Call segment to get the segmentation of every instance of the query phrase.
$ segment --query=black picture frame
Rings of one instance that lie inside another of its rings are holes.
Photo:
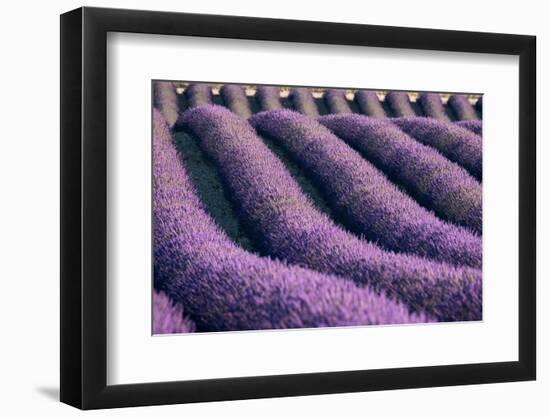
[[[536,138],[536,38],[531,36],[288,20],[95,8],[84,7],[61,15],[61,347],[61,402],[85,409],[290,396],[532,380],[536,378]],[[519,294],[519,361],[488,363],[249,377],[107,386],[106,299],[107,190],[106,97],[106,38],[108,32],[123,32],[295,42],[515,55],[519,57]]]

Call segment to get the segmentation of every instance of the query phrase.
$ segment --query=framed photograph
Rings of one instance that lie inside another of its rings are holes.
[[[85,7],[61,15],[61,401],[85,409],[534,380],[536,375],[535,37],[530,36],[227,16],[90,8]]]

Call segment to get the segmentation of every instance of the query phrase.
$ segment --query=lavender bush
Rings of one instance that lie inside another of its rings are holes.
[[[345,95],[345,90],[341,89],[327,89],[324,94],[324,99],[330,113],[336,114],[349,113],[353,113],[348,103],[347,99]]]
[[[482,177],[482,144],[481,137],[472,132],[467,129],[453,123],[443,122],[435,119],[422,117],[406,118],[394,119],[393,121],[399,128],[419,141],[436,149],[450,160],[459,164],[465,168],[476,178],[481,181]]]
[[[306,88],[295,88],[291,90],[290,95],[289,96],[292,102],[295,109],[299,112],[303,114],[311,117],[315,117],[319,116],[319,112],[317,106],[313,97],[310,89]]]
[[[457,118],[457,120],[477,120],[478,118],[477,114],[475,110],[471,104],[466,96],[461,94],[456,94],[449,97],[448,104],[450,106]]]
[[[194,107],[199,105],[208,104],[212,103],[212,93],[211,88],[208,84],[200,83],[195,83],[187,86],[184,92],[186,97],[189,108]]]
[[[385,118],[386,116],[385,112],[381,103],[377,95],[374,91],[364,90],[360,90],[355,93],[355,100],[359,107],[362,113],[368,116],[372,117],[381,118]]]
[[[252,114],[248,100],[243,87],[239,85],[229,84],[224,84],[220,90],[221,95],[227,108],[242,117],[246,118],[251,116]]]
[[[477,134],[478,135],[482,136],[482,121],[480,120],[461,120],[463,121],[459,121],[455,122],[456,125],[467,129]]]
[[[395,117],[417,116],[411,104],[410,99],[408,94],[404,92],[393,91],[386,93],[385,100],[391,109]]]
[[[291,328],[423,322],[431,320],[422,314],[409,314],[405,306],[367,288],[359,288],[352,282],[254,255],[238,247],[226,236],[206,213],[176,150],[168,127],[160,112],[155,110],[153,124],[153,189],[154,267],[155,287],[182,303],[200,331]],[[213,106],[200,106],[188,111],[187,120],[202,115],[207,109],[220,109]],[[223,108],[225,118],[243,120]],[[202,122],[220,124],[203,116]],[[212,136],[210,140],[217,141],[220,137]]]
[[[261,110],[274,110],[278,109],[283,108],[280,98],[280,88],[273,86],[258,86],[255,96]]]
[[[152,305],[152,314],[153,334],[184,333],[193,332],[195,327],[193,322],[184,316],[184,312],[181,306],[172,302],[165,293],[154,290],[153,292]]]
[[[170,128],[173,128],[178,118],[179,112],[179,107],[177,95],[175,87],[173,83],[169,81],[153,81],[153,103],[155,107],[159,109],[162,113]]]
[[[327,216],[316,209],[291,176],[283,164],[269,149],[245,120],[219,106],[203,106],[187,111],[184,115],[186,126],[198,139],[201,147],[216,163],[243,219],[248,224],[265,253],[291,263],[345,278],[384,294],[390,298],[404,302],[412,312],[425,313],[442,321],[465,320],[479,320],[481,316],[481,272],[477,269],[451,266],[412,256],[384,251],[373,244],[359,238],[335,225]],[[252,117],[252,122],[257,126],[266,118],[270,119],[275,115],[291,115],[296,113],[284,110],[260,113]],[[297,115],[306,129],[311,121],[306,117]],[[195,217],[188,214],[178,215],[177,219]],[[177,201],[186,201],[180,196]]]
[[[424,93],[419,96],[417,100],[422,107],[424,114],[429,117],[434,118],[438,120],[444,121],[448,121],[450,120],[445,111],[440,95],[436,93]]]
[[[348,115],[334,115],[324,116],[319,119],[320,123],[327,127],[335,134],[361,153],[392,180],[400,184],[425,206],[433,210],[442,218],[467,227],[481,234],[482,224],[482,189],[480,183],[461,167],[445,158],[437,151],[416,141],[402,131],[388,120],[380,120],[354,114]]]

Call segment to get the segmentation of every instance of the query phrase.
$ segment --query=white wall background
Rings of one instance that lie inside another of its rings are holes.
[[[0,209],[0,289],[0,314],[2,337],[0,348],[0,409],[3,415],[75,415],[77,411],[58,402],[59,288],[59,14],[82,5],[76,1],[62,0],[50,5],[46,2],[6,2],[1,13],[0,113],[2,122],[0,152],[0,183],[2,194]],[[546,279],[550,272],[550,266],[545,257],[550,249],[550,219],[542,214],[550,212],[550,192],[542,190],[550,177],[550,165],[543,166],[543,162],[550,157],[550,146],[541,139],[549,134],[549,125],[543,118],[547,102],[541,98],[550,96],[550,82],[542,76],[549,73],[550,29],[544,16],[544,3],[531,0],[498,3],[463,0],[459,2],[420,1],[364,2],[341,0],[337,2],[302,4],[294,0],[280,0],[267,3],[250,0],[205,0],[190,2],[160,0],[88,1],[88,6],[116,7],[302,19],[450,29],[535,34],[538,38],[538,231],[538,301],[539,361],[537,382],[320,396],[100,411],[94,415],[117,415],[270,416],[310,414],[321,416],[378,414],[415,416],[516,415],[542,416],[549,414],[550,370],[550,327],[546,322],[550,315],[550,304],[544,301],[550,297],[550,285]]]

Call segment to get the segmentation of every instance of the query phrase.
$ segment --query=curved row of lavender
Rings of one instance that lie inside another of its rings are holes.
[[[365,90],[360,90],[355,93],[354,98],[361,112],[366,115],[371,117],[380,118],[385,118],[386,114],[377,94],[373,91]]]
[[[179,115],[179,105],[175,85],[170,81],[155,81],[153,84],[153,103],[155,107],[159,109],[162,113],[170,128],[171,128],[175,125]]]
[[[422,106],[422,109],[425,115],[432,118],[443,121],[448,121],[450,120],[445,111],[442,100],[439,94],[435,93],[423,93],[417,99],[418,103]]]
[[[295,88],[290,91],[289,99],[290,98],[294,108],[299,112],[307,116],[314,117],[319,116],[319,112],[315,100],[312,95],[311,90],[307,88],[303,88]]]
[[[203,83],[191,83],[185,88],[184,92],[184,96],[187,103],[187,108],[190,108],[205,104],[211,104],[213,101],[213,96],[212,91],[210,85]],[[178,117],[174,125],[169,127],[172,129],[180,129],[182,124],[181,119],[181,111],[179,111]]]
[[[392,180],[405,188],[420,203],[433,210],[442,218],[476,231],[481,234],[482,228],[482,185],[460,166],[448,160],[435,150],[414,140],[389,121],[377,119],[356,114],[330,115],[319,118],[319,122],[358,151]]]
[[[250,117],[252,113],[249,102],[244,89],[242,86],[234,84],[224,84],[220,90],[220,94],[222,97],[227,108],[240,116],[245,118]]]
[[[392,91],[385,95],[385,100],[391,109],[393,113],[396,117],[401,117],[416,116],[416,113],[413,108],[411,104],[410,99],[408,93],[396,91]]]
[[[461,121],[466,120],[478,120],[477,114],[474,108],[470,103],[468,99],[465,95],[459,94],[454,95],[450,96],[447,103],[453,111],[457,118],[457,119]]]
[[[482,136],[482,121],[480,120],[461,120],[463,121],[458,121],[454,123],[459,126],[467,129],[477,134],[478,135]]]
[[[324,99],[328,108],[331,114],[335,114],[352,113],[352,111],[345,95],[345,90],[341,89],[327,89],[324,94]]]
[[[183,305],[185,310],[196,324],[198,331],[208,331],[314,327],[425,322],[431,320],[422,314],[409,314],[406,307],[366,288],[359,288],[352,282],[258,256],[245,251],[232,242],[206,213],[176,150],[167,124],[159,111],[155,110],[153,117],[153,214],[154,236],[154,269],[155,287]]]
[[[420,142],[436,149],[450,160],[457,163],[470,172],[474,177],[480,181],[482,180],[482,142],[481,137],[469,130],[454,123],[444,122],[432,118],[420,117],[412,117],[408,118],[391,119],[399,128]]]
[[[153,334],[184,333],[189,333],[195,331],[195,326],[193,322],[184,315],[184,311],[180,304],[175,304],[165,293],[154,290],[152,300],[152,328]]]
[[[274,110],[279,109],[283,107],[280,98],[280,88],[275,86],[258,86],[255,96],[261,109],[264,110]]]
[[[188,107],[194,107],[199,105],[208,104],[212,103],[212,92],[211,87],[207,84],[199,83],[189,84],[185,90],[185,95],[188,103]]]
[[[264,253],[297,265],[327,273],[332,273],[351,280],[406,303],[411,312],[423,312],[442,321],[477,320],[481,319],[481,271],[473,268],[456,267],[413,256],[385,251],[373,244],[359,238],[337,226],[308,199],[282,163],[269,149],[247,121],[219,106],[201,106],[186,111],[183,118],[187,128],[198,138],[201,148],[214,160],[243,220],[247,223]],[[263,114],[281,114],[284,110],[255,115],[253,121]]]
[[[443,221],[400,190],[382,173],[363,157],[315,120],[289,110],[258,113],[250,119],[250,123],[260,132],[282,145],[315,181],[325,194],[330,205],[347,220],[348,225],[355,231],[391,250],[413,254],[452,264],[480,267],[482,260],[482,247],[480,238],[464,228]]]

